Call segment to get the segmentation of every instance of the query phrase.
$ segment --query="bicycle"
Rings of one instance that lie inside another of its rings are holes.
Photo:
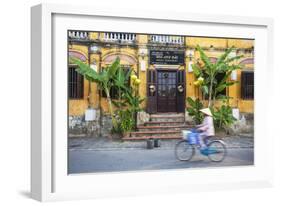
[[[200,150],[201,154],[208,156],[209,160],[213,161],[214,162],[219,162],[223,161],[227,154],[227,151],[225,143],[221,140],[207,140],[206,144],[208,153],[204,153],[204,150],[201,149],[201,147],[199,139],[200,137],[198,132],[193,129],[192,131],[184,130],[183,133],[183,140],[179,141],[175,146],[175,155],[178,160],[183,161],[188,161],[192,159],[192,158],[195,154],[196,148]]]

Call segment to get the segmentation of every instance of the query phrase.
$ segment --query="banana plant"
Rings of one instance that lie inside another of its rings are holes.
[[[218,59],[215,63],[212,63],[209,57],[208,57],[200,46],[197,46],[196,49],[199,52],[201,61],[203,62],[203,66],[198,62],[192,65],[194,73],[196,78],[204,80],[197,83],[204,95],[208,96],[208,107],[212,107],[217,97],[222,98],[229,98],[221,96],[223,95],[218,96],[217,94],[222,91],[226,88],[237,83],[239,81],[229,81],[229,78],[232,72],[232,71],[236,70],[241,69],[241,65],[234,64],[234,61],[244,57],[241,55],[233,57],[229,57],[229,55],[234,49],[234,47],[228,48]],[[223,78],[218,82],[216,78],[218,74],[223,74]]]
[[[142,98],[139,96],[137,91],[136,88],[130,88],[126,94],[125,92],[125,102],[129,107],[129,111],[131,111],[134,124],[134,129],[136,129],[137,125],[136,126],[137,118],[137,112],[141,111],[141,105],[145,98]]]
[[[125,92],[128,88],[128,84],[131,72],[131,70],[128,70],[128,72],[124,72],[126,71],[121,67],[120,67],[117,69],[116,76],[114,79],[114,84],[118,89],[118,99],[120,100],[122,96],[122,92]]]
[[[232,124],[232,123],[237,120],[233,117],[232,112],[232,108],[228,105],[223,105],[219,108],[210,108],[211,111],[213,115],[215,127],[218,128],[223,128],[227,127],[227,126]]]
[[[131,74],[135,71],[131,70],[127,71],[129,72],[122,71],[122,67],[118,72],[115,84],[118,88],[120,92],[119,97],[117,101],[113,101],[113,103],[119,111],[120,110],[127,110],[131,112],[132,116],[133,120],[134,119],[134,115],[136,120],[136,116],[137,112],[141,111],[141,104],[144,100],[144,98],[141,98],[138,93],[138,89],[140,81],[135,74]],[[131,80],[130,84],[127,83],[129,83],[129,79]]]
[[[188,114],[190,115],[196,124],[200,124],[201,123],[203,119],[203,115],[200,111],[202,108],[203,110],[203,105],[198,98],[194,100],[190,97],[187,98],[187,102],[189,106],[190,107],[187,107]]]
[[[99,72],[94,71],[96,70],[91,69],[91,67],[78,59],[74,58],[70,58],[70,62],[75,64],[79,67],[75,70],[84,76],[89,81],[97,83],[99,87],[100,88],[105,92],[107,100],[109,106],[109,110],[112,120],[112,124],[114,129],[117,129],[118,125],[117,121],[114,114],[112,102],[112,99],[110,95],[110,91],[113,86],[117,83],[119,87],[122,87],[121,82],[123,81],[122,76],[121,78],[122,74],[120,71],[120,59],[118,58],[110,65],[105,68]],[[121,76],[116,78],[117,70],[119,75]]]
[[[138,95],[134,95],[133,92],[127,92],[125,95],[125,101],[130,107],[133,112],[137,112],[141,111],[141,104],[145,99],[146,98],[142,98]]]

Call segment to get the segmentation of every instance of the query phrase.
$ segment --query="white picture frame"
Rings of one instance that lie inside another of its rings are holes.
[[[218,190],[258,187],[270,187],[273,183],[273,132],[269,128],[269,113],[272,103],[261,97],[265,95],[270,95],[271,91],[262,86],[261,82],[266,83],[268,88],[272,88],[273,84],[268,77],[274,76],[273,63],[273,19],[266,18],[180,13],[173,12],[168,14],[157,11],[117,10],[106,8],[96,8],[90,7],[50,4],[41,4],[31,8],[31,23],[32,27],[31,34],[32,64],[31,106],[32,110],[31,119],[32,126],[31,131],[32,150],[31,155],[31,197],[37,200],[45,201],[77,199],[160,193],[170,193]],[[132,32],[155,32],[160,33],[187,34],[188,30],[185,24],[192,28],[193,35],[199,34],[205,31],[207,36],[216,36],[218,30],[221,36],[228,37],[243,37],[251,35],[255,37],[255,141],[255,166],[237,167],[174,170],[164,171],[125,172],[105,174],[67,175],[67,136],[65,136],[67,129],[66,103],[67,99],[66,84],[57,84],[58,79],[64,81],[63,72],[55,69],[62,65],[67,61],[66,55],[61,55],[67,48],[61,39],[67,29],[96,30],[102,31],[107,29],[121,32],[125,28]],[[166,32],[166,25],[175,30]],[[95,26],[89,22],[96,22]]]

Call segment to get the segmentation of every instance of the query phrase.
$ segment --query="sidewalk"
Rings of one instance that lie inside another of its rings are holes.
[[[81,137],[77,138],[69,138],[68,141],[68,145],[70,150],[111,150],[134,149],[146,149],[146,142],[145,140],[139,141],[131,141],[113,140],[109,140],[105,138],[92,138]],[[246,135],[242,135],[238,136],[228,136],[221,139],[226,143],[227,148],[231,149],[231,148],[235,149],[236,148],[253,148],[254,146],[254,138],[250,136]],[[154,148],[159,150],[164,149],[173,149],[175,145],[179,140],[161,140],[161,146],[158,148]]]

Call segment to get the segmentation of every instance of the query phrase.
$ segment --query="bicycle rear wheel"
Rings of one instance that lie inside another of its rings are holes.
[[[188,161],[192,158],[195,153],[195,148],[191,145],[185,140],[181,140],[183,141],[178,142],[175,147],[175,155],[178,160],[183,161]]]
[[[214,162],[219,162],[223,161],[226,156],[227,152],[227,150],[225,144],[220,140],[214,140],[207,144],[209,153],[208,156],[209,159]]]

